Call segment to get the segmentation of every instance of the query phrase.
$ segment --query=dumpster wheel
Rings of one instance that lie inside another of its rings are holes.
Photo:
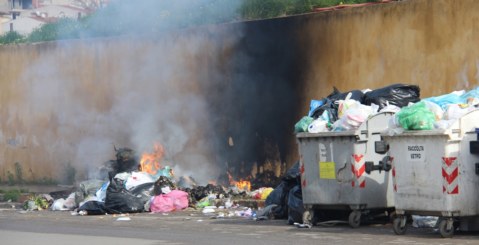
[[[314,211],[311,209],[306,209],[303,213],[303,222],[304,224],[308,224],[312,226],[314,222],[313,223]]]
[[[454,234],[454,227],[453,222],[452,220],[448,220],[444,219],[440,221],[439,226],[439,230],[441,237],[446,238],[452,238]],[[448,229],[448,222],[450,222],[451,223]]]
[[[361,218],[361,212],[359,211],[352,211],[349,216],[349,225],[353,228],[358,228],[360,226]]]
[[[404,216],[397,216],[393,221],[393,229],[395,233],[395,234],[399,235],[403,235],[405,234],[407,229],[406,222],[406,217]]]

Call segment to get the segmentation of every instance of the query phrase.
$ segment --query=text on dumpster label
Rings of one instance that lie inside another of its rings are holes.
[[[423,145],[407,145],[407,159],[410,161],[424,161],[425,155],[425,149]]]
[[[335,168],[335,163],[333,162],[319,162],[319,177],[322,179],[336,179]]]

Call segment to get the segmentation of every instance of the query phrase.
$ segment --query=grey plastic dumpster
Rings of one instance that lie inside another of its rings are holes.
[[[303,220],[304,224],[310,224],[316,210],[341,210],[350,211],[348,222],[354,228],[360,225],[361,217],[374,217],[371,215],[390,213],[394,210],[394,205],[391,174],[386,149],[376,151],[375,143],[381,141],[381,132],[387,129],[389,119],[393,114],[389,112],[382,112],[371,117],[361,125],[357,130],[340,132],[304,133],[296,134],[300,156],[300,169],[302,185],[302,194],[304,209]]]
[[[389,154],[392,166],[396,212],[398,216],[393,222],[393,227],[396,234],[400,235],[406,233],[406,215],[422,215],[439,216],[439,230],[442,237],[452,237],[456,228],[463,230],[477,230],[479,226],[479,147],[478,134],[475,129],[479,127],[479,110],[475,110],[463,116],[446,129],[442,130],[412,131],[406,131],[400,134],[392,136],[383,133],[383,138],[389,145]]]

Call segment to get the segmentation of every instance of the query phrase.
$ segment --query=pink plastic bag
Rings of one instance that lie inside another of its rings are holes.
[[[178,190],[173,190],[167,194],[161,194],[157,196],[154,197],[151,203],[150,208],[151,212],[157,213],[160,212],[169,212],[177,210],[181,210],[187,208],[188,206],[188,193]]]

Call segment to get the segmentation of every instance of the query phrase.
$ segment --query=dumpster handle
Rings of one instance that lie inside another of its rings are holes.
[[[374,165],[374,162],[370,161],[365,162],[365,171],[367,174],[371,174],[371,172],[377,170],[378,170],[380,174],[382,170],[386,171],[387,172],[391,170],[391,160],[390,156],[386,156],[382,159],[384,160],[379,161],[379,163],[378,165]]]
[[[475,128],[475,129],[474,133],[475,132],[477,136],[477,140],[475,141],[470,141],[469,144],[470,153],[473,154],[479,154],[479,128]]]

